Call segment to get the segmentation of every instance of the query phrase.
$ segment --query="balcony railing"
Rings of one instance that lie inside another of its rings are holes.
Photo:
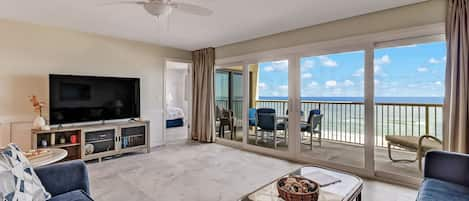
[[[410,136],[420,136],[426,134],[442,138],[442,104],[426,104],[404,103],[375,103],[375,145],[380,147],[387,146],[385,136],[389,135]],[[308,112],[313,109],[319,109],[324,116],[322,122],[322,138],[328,140],[356,144],[364,144],[365,123],[364,120],[364,103],[360,102],[333,102],[311,101],[301,101],[301,110],[306,112],[302,118],[306,119]],[[288,106],[288,102],[280,100],[258,100],[256,108],[271,108],[275,109],[278,115],[285,116]]]
[[[420,136],[426,134],[442,139],[442,104],[427,104],[405,103],[375,103],[375,145],[381,147],[388,146],[384,137],[388,135],[409,136]],[[309,111],[315,109],[319,109],[324,116],[322,122],[322,137],[327,140],[355,144],[364,144],[365,123],[364,120],[364,103],[360,102],[334,102],[312,101],[301,101],[301,109],[304,113],[303,119],[306,120]],[[283,100],[259,100],[255,102],[257,108],[272,108],[276,110],[278,116],[285,116],[287,112],[288,102]],[[242,100],[237,101],[233,101],[231,107],[236,118],[241,119],[242,115]],[[230,108],[227,100],[217,100],[216,103],[219,107]]]

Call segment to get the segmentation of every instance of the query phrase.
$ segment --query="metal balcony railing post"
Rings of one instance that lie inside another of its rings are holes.
[[[430,128],[429,127],[429,107],[427,104],[425,107],[425,135],[428,135],[429,133]]]

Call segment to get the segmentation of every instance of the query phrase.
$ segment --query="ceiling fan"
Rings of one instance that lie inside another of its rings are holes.
[[[147,0],[145,1],[120,1],[107,4],[105,5],[126,4],[133,4],[140,5],[150,14],[154,16],[158,17],[171,14],[173,10],[177,10],[183,12],[194,15],[203,16],[210,16],[213,12],[212,10],[197,5],[186,3],[178,2],[171,0]]]

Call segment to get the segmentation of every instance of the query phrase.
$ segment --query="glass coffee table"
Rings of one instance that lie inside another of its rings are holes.
[[[306,166],[296,170],[277,179],[242,197],[239,201],[283,201],[283,198],[278,197],[277,184],[278,179],[282,178],[289,175],[298,175],[303,176],[317,182],[321,185],[318,201],[361,201],[361,194],[363,186],[363,181],[360,177],[343,172],[335,170],[320,167],[310,166]]]

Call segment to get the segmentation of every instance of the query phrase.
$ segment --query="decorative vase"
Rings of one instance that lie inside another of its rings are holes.
[[[55,138],[55,133],[52,133],[51,136],[51,143],[50,141],[51,146],[54,146],[55,144],[56,136]]]
[[[41,139],[41,143],[42,147],[47,147],[48,143],[47,144],[47,140],[43,139],[42,141]]]
[[[77,136],[76,135],[72,135],[71,137],[70,135],[70,143],[75,144],[77,143]]]
[[[41,129],[46,126],[46,122],[44,118],[42,116],[38,116],[34,119],[33,124],[33,129]]]
[[[46,125],[44,126],[42,126],[41,129],[43,131],[49,131],[51,129],[50,126]]]

